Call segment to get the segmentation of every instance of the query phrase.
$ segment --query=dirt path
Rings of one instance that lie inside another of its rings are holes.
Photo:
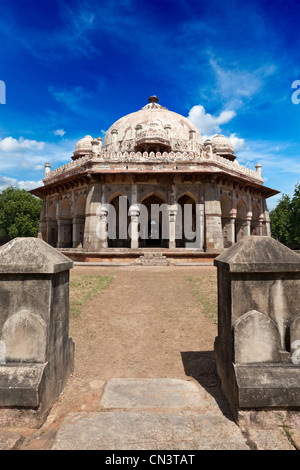
[[[217,332],[217,324],[203,315],[201,305],[192,290],[191,284],[186,280],[186,276],[194,276],[205,273],[216,273],[215,267],[87,267],[77,266],[71,272],[71,279],[83,275],[115,276],[112,283],[84,306],[79,316],[70,319],[70,334],[75,344],[75,365],[74,372],[58,401],[53,408],[44,426],[23,440],[21,448],[28,449],[48,449],[62,420],[69,411],[92,411],[99,410],[99,403],[105,381],[114,378],[174,378],[197,381],[214,395],[226,411],[226,406],[220,393],[213,354],[214,342]]]
[[[183,268],[139,268],[129,267],[116,269],[96,269],[99,274],[116,276],[111,284],[84,308],[80,317],[71,321],[70,333],[76,345],[76,372],[82,378],[101,377],[103,381],[113,377],[169,377],[186,378],[183,365],[181,353],[189,351],[205,351],[213,349],[213,342],[216,335],[216,325],[201,315],[201,307],[191,290],[191,286],[184,278],[194,270]],[[79,267],[71,274],[75,275],[92,273],[90,269]],[[92,354],[93,364],[89,363]]]

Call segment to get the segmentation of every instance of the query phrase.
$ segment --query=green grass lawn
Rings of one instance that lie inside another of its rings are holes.
[[[76,317],[79,315],[82,308],[85,304],[100,292],[110,285],[114,277],[108,276],[93,276],[85,275],[77,278],[74,277],[70,282],[70,316]]]
[[[190,276],[185,276],[185,279],[191,284],[193,292],[202,306],[204,315],[215,323],[217,323],[218,315],[218,309],[217,286],[217,279],[216,274],[202,274],[204,275]]]

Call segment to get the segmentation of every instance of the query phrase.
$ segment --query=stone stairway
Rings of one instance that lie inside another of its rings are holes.
[[[170,259],[163,255],[159,252],[144,252],[140,257],[136,259],[134,263],[135,265],[148,266],[167,266],[171,264],[172,264]]]

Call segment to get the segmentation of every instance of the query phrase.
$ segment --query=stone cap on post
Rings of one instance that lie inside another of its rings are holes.
[[[52,274],[71,269],[73,266],[73,262],[67,257],[58,251],[40,238],[27,237],[29,238],[15,238],[4,245],[0,247],[0,273],[33,273]]]
[[[247,236],[237,243],[225,251],[214,260],[214,265],[224,270],[235,273],[266,272],[300,272],[300,255],[294,252],[276,240],[268,236]]]

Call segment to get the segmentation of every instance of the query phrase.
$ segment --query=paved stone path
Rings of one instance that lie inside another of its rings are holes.
[[[57,434],[52,447],[53,450],[209,450],[242,450],[259,449],[290,450],[294,449],[281,429],[255,430],[255,441],[228,417],[224,416],[213,397],[201,387],[194,382],[175,379],[112,379],[107,382],[99,406],[99,412],[73,412],[69,414],[62,424]]]

